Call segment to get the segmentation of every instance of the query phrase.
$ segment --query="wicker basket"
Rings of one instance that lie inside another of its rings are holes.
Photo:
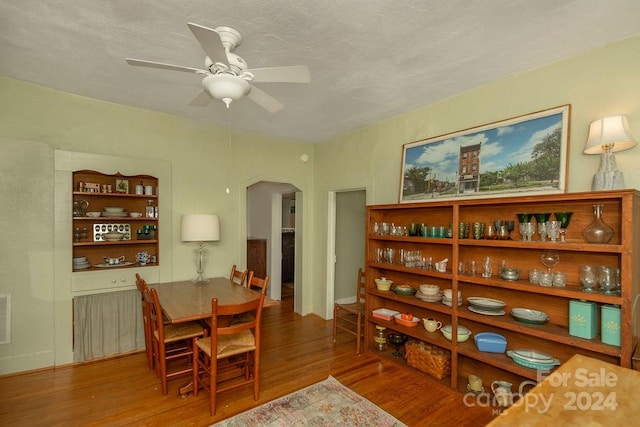
[[[413,367],[438,379],[441,379],[450,374],[451,364],[451,355],[450,351],[419,341],[412,340],[405,343],[405,358],[408,364]]]

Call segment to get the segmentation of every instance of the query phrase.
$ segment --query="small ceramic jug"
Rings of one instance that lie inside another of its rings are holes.
[[[434,332],[442,327],[442,323],[433,318],[423,318],[423,322],[425,329],[429,332]]]

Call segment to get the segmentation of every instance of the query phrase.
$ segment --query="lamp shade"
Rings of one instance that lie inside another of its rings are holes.
[[[588,139],[583,152],[586,154],[601,154],[607,149],[611,152],[623,151],[632,148],[637,144],[631,135],[629,128],[627,117],[623,115],[607,116],[594,121],[590,125]]]
[[[216,241],[220,240],[220,230],[219,219],[217,215],[205,214],[188,214],[182,216],[181,231],[181,240],[187,242],[195,241],[199,242],[208,241]]]
[[[231,102],[238,100],[249,93],[251,86],[246,80],[238,76],[226,74],[207,75],[202,82],[203,85],[213,98],[223,101],[228,107]]]

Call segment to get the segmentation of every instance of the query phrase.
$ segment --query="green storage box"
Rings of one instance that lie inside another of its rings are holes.
[[[593,302],[589,302],[580,300],[573,300],[569,302],[569,334],[575,336],[588,339],[591,339],[597,336],[598,322],[597,304]]]
[[[611,345],[620,346],[621,332],[621,314],[620,307],[612,305],[603,305],[601,308],[601,338],[602,342]]]

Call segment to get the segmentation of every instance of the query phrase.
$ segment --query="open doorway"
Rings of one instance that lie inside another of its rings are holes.
[[[301,262],[294,261],[301,258],[302,220],[301,209],[303,194],[293,184],[262,181],[247,187],[247,269],[264,265],[264,274],[269,275],[270,279],[268,294],[272,299],[279,300],[286,298],[294,299],[291,306],[295,312],[300,312],[302,306],[301,277]]]
[[[357,274],[359,267],[366,271],[365,260],[366,190],[348,190],[350,191],[330,192],[329,197],[329,221],[328,242],[327,297],[326,318],[333,318],[333,302],[349,303],[355,301]]]

